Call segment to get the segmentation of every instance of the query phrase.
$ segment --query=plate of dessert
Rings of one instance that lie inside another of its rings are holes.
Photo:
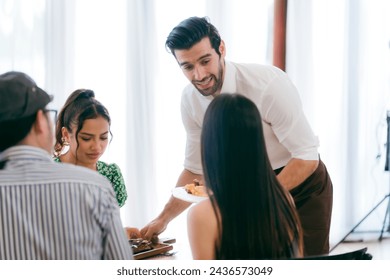
[[[151,241],[145,240],[141,238],[138,238],[134,239],[129,239],[129,243],[131,247],[133,252],[133,256],[135,260],[138,260],[147,258],[166,253],[174,248],[172,244],[176,242],[176,239],[172,238],[166,238],[160,239],[156,241],[155,240]]]
[[[172,190],[172,195],[177,198],[187,202],[196,203],[200,202],[206,199],[208,199],[208,194],[207,194],[205,186],[201,185],[198,180],[194,180],[194,182],[190,184],[188,184],[182,187],[177,187]]]

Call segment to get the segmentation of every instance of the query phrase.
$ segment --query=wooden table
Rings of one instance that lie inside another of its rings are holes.
[[[164,254],[162,254],[146,258],[144,259],[147,260],[192,260],[192,256],[190,247],[188,241],[189,240],[178,240],[180,241],[176,241],[176,243],[172,244],[173,248],[172,250]]]

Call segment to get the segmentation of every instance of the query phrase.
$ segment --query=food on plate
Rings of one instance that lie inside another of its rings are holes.
[[[129,239],[129,242],[132,248],[134,254],[142,252],[153,249],[151,241],[145,240],[141,238],[138,238],[134,239]]]
[[[207,197],[208,196],[206,190],[205,186],[201,185],[200,185],[199,181],[195,179],[194,181],[193,179],[193,183],[184,185],[184,189],[185,189],[187,193],[197,196]]]

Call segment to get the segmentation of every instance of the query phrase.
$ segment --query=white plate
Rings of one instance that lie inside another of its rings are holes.
[[[200,202],[206,199],[208,199],[208,197],[197,196],[187,193],[187,191],[183,188],[185,187],[177,187],[172,190],[172,195],[177,198],[187,202],[196,203]]]

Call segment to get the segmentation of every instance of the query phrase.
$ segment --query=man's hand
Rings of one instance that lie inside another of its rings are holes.
[[[156,218],[148,224],[143,228],[142,228],[140,232],[142,237],[145,239],[150,240],[157,238],[158,238],[158,235],[164,231],[166,229],[167,225],[161,218]]]
[[[303,182],[315,171],[318,166],[319,162],[318,160],[304,160],[292,158],[284,168],[277,176],[278,179],[282,186],[289,191],[296,187]]]
[[[151,240],[155,238],[166,229],[169,222],[176,217],[192,204],[184,201],[183,201],[171,196],[160,215],[155,219],[153,220],[143,228],[141,229],[140,233],[144,239]],[[185,169],[184,169],[179,177],[176,186],[184,186],[185,184],[192,183],[194,179],[199,181],[203,181],[202,175],[195,174]]]

